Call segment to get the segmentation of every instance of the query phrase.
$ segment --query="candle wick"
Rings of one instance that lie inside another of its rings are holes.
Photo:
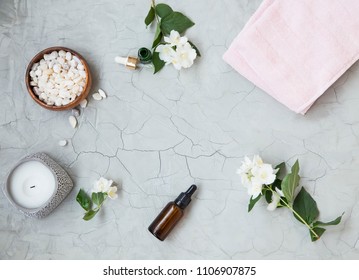
[[[35,188],[35,185],[34,185],[29,188]]]

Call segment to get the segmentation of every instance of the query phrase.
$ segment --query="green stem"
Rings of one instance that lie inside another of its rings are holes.
[[[106,194],[104,198],[103,202],[94,209],[92,210],[96,211],[99,211],[101,208],[103,204],[106,200],[108,196],[106,192]]]
[[[159,18],[156,12],[156,8],[155,10],[156,5],[155,0],[151,0],[152,4],[151,2],[151,5],[154,9],[155,13],[155,17],[158,25],[160,22]]]
[[[299,219],[313,234],[316,238],[320,238],[319,237],[315,231],[313,229],[298,213],[285,201],[280,197],[281,202]],[[263,189],[269,190],[273,193],[276,192],[269,187]]]

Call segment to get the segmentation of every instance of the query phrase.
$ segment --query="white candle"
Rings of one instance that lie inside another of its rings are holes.
[[[51,198],[55,191],[56,187],[56,182],[55,177],[51,170],[42,163],[35,160],[30,160],[22,163],[14,169],[9,178],[8,191],[15,203],[22,207],[30,209],[34,209],[42,206]]]

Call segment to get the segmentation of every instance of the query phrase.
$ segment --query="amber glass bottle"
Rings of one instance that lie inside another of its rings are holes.
[[[191,201],[191,197],[197,188],[194,184],[186,192],[182,192],[174,201],[168,203],[151,224],[148,229],[152,234],[160,240],[163,241],[168,235],[180,220],[182,218],[184,210],[189,204]]]

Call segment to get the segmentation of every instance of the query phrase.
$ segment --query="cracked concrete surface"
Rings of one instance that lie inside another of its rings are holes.
[[[0,192],[0,259],[359,259],[359,172],[359,125],[359,68],[357,63],[335,83],[316,103],[306,116],[295,115],[238,74],[222,61],[222,55],[235,36],[260,4],[261,0],[247,1],[230,0],[218,1],[166,1],[176,9],[182,11],[197,23],[187,34],[202,51],[202,55],[190,69],[178,72],[169,66],[155,76],[148,67],[132,72],[112,62],[115,55],[135,55],[139,47],[150,46],[154,32],[153,28],[146,29],[143,21],[149,5],[128,0],[116,1],[38,1],[2,0],[0,4],[0,168],[0,178],[3,185],[8,172],[17,161],[28,154],[41,151],[48,153],[68,171],[75,183],[75,188],[62,204],[49,216],[42,220],[30,219],[15,211]],[[265,160],[274,164],[284,161],[291,165],[298,158],[301,164],[302,182],[316,199],[322,214],[321,219],[328,220],[346,211],[341,225],[328,230],[320,241],[311,244],[307,230],[285,211],[268,212],[261,203],[248,215],[247,210],[248,197],[235,172],[244,156],[260,153]],[[79,126],[75,131],[68,123],[69,112],[52,112],[41,109],[28,95],[23,81],[26,65],[39,50],[56,45],[62,45],[77,50],[88,60],[94,79],[93,89],[104,88],[109,98],[99,102],[89,99],[89,104],[79,118]],[[166,203],[171,200],[194,182],[200,187],[184,218],[165,242],[161,243],[148,233],[147,227]],[[99,176],[111,178],[121,186],[117,200],[107,202],[103,210],[93,221],[82,222],[83,209],[74,201],[79,188],[89,188]],[[69,145],[63,148],[57,145],[60,139],[68,139]]]

